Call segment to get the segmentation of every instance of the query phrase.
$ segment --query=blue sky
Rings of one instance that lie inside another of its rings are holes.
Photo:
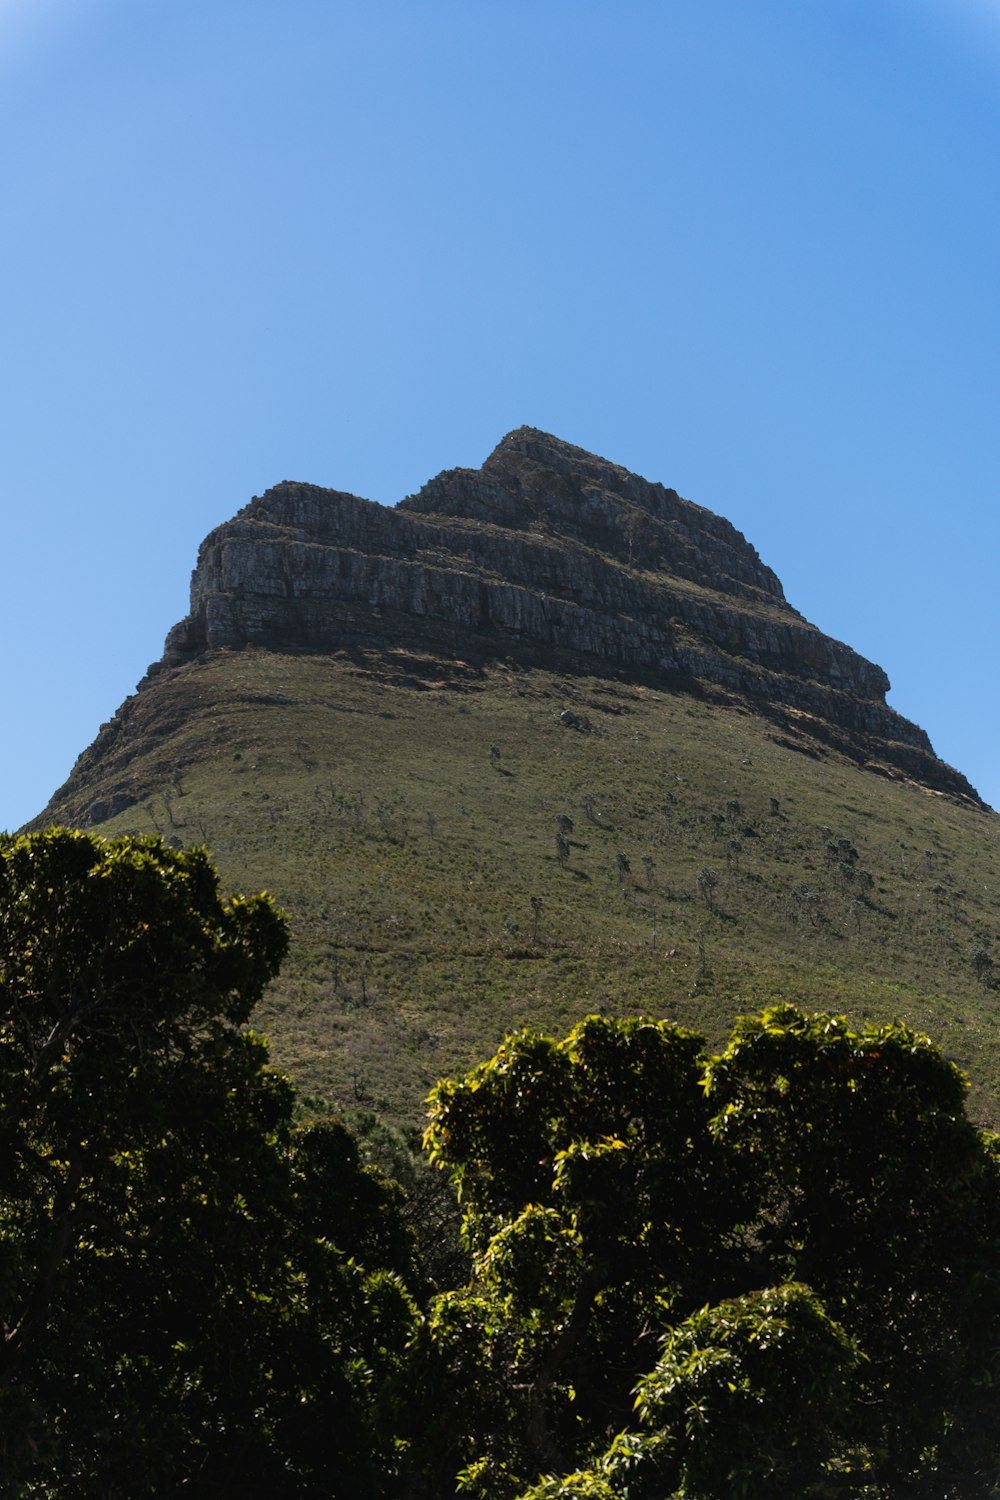
[[[804,615],[884,666],[893,682],[890,703],[926,728],[937,750],[1000,807],[996,684],[1000,331],[1000,3],[972,0],[263,0],[0,0],[0,186],[3,335],[0,344],[0,481],[6,578],[2,670],[8,729],[0,742],[0,829],[36,814],[141,675],[186,607],[189,576],[203,535],[274,481],[301,478],[393,503],[446,466],[479,464],[507,430],[527,422],[610,457],[727,516],[749,537]]]

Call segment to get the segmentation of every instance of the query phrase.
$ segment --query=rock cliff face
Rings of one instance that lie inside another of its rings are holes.
[[[321,652],[356,644],[416,642],[467,659],[514,658],[564,669],[625,674],[737,695],[769,712],[784,712],[808,732],[832,741],[857,759],[895,768],[928,786],[975,798],[965,779],[937,760],[925,733],[885,705],[888,679],[880,668],[811,626],[787,603],[777,578],[733,525],[672,491],[532,428],[521,428],[505,437],[480,470],[447,470],[393,509],[340,492],[288,481],[268,490],[204,540],[192,579],[190,615],[169,633],[163,658],[150,673],[181,666],[207,651],[248,646]]]

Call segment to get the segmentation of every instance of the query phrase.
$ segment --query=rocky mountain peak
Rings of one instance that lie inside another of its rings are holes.
[[[479,469],[448,469],[392,508],[308,483],[282,482],[254,500],[204,541],[192,579],[190,615],[168,635],[163,659],[150,672],[177,668],[208,651],[254,645],[276,650],[330,652],[344,647],[414,645],[466,661],[517,660],[562,671],[627,676],[678,689],[729,695],[837,747],[855,760],[956,795],[976,799],[964,777],[938,761],[924,732],[886,706],[889,681],[882,669],[810,625],[787,603],[780,583],[744,536],[725,519],[662,486],[537,429],[524,426],[506,435]]]
[[[570,539],[645,571],[664,570],[726,592],[754,591],[773,604],[785,604],[778,577],[762,564],[757,552],[727,520],[680,497],[676,491],[648,481],[615,464],[532,427],[520,427],[506,436],[478,470],[457,469],[444,472],[396,508],[403,512],[463,517],[522,531],[535,530]]]

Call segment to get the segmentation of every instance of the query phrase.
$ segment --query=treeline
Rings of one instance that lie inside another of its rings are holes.
[[[1000,1166],[996,1144],[964,1116],[964,1078],[928,1041],[900,1024],[855,1030],[842,1019],[779,1006],[739,1022],[723,1054],[707,1058],[701,1037],[660,1020],[588,1017],[562,1041],[520,1032],[465,1078],[434,1089],[426,1144],[433,1171],[375,1128],[360,1141],[336,1119],[297,1123],[302,1107],[245,1023],[288,946],[284,922],[267,897],[223,901],[204,852],[172,850],[155,838],[112,840],[58,831],[0,842],[0,1469],[3,1495],[88,1500],[146,1497],[343,1500],[698,1500],[849,1497],[853,1500],[978,1500],[1000,1487]],[[376,1147],[403,1187],[365,1160]]]

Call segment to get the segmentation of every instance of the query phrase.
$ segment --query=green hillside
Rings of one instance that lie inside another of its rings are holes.
[[[776,998],[849,1013],[857,1022],[898,1017],[929,1033],[972,1077],[974,1114],[1000,1124],[993,944],[999,926],[994,864],[999,824],[994,814],[855,765],[818,741],[738,704],[499,664],[483,669],[397,651],[294,655],[249,650],[214,652],[149,683],[119,714],[114,742],[74,777],[75,797],[55,798],[41,820],[89,824],[102,833],[157,828],[176,844],[206,843],[228,888],[269,889],[292,918],[292,957],[256,1015],[278,1061],[312,1098],[414,1121],[431,1084],[489,1054],[506,1030],[528,1024],[562,1034],[587,1012],[647,1012],[693,1026],[719,1042],[736,1014]],[[126,768],[140,799],[113,818],[100,805]]]

